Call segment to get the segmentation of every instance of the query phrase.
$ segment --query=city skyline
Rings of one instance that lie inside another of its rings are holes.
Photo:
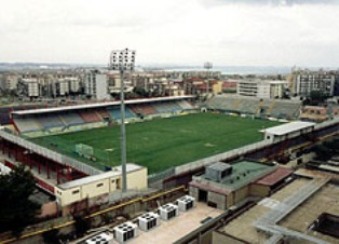
[[[168,1],[137,1],[131,0],[123,2],[100,0],[93,4],[88,1],[73,0],[51,1],[34,0],[30,1],[15,0],[3,4],[0,13],[2,44],[0,48],[0,62],[36,62],[59,63],[92,63],[103,64],[108,63],[109,53],[112,49],[128,47],[137,50],[137,64],[157,64],[200,65],[207,59],[220,66],[292,66],[335,67],[339,61],[339,35],[336,31],[339,27],[335,17],[339,10],[338,1],[289,0],[275,1],[190,0],[183,2],[178,0]]]

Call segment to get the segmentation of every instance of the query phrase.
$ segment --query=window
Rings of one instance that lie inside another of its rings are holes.
[[[97,183],[97,187],[102,187],[103,185],[103,183],[99,183],[98,185]]]
[[[76,190],[72,191],[72,194],[77,194],[81,191],[79,190]]]

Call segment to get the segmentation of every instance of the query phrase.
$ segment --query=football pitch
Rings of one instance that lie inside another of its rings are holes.
[[[127,143],[127,162],[131,162],[148,167],[149,174],[160,172],[174,166],[182,165],[186,163],[243,146],[263,139],[263,135],[258,130],[277,125],[278,122],[229,116],[221,114],[207,113],[198,113],[168,118],[159,119],[126,125]],[[113,126],[70,133],[60,135],[48,136],[32,139],[36,143],[60,152],[103,170],[107,166],[114,166],[120,164],[120,128],[117,124]],[[95,160],[89,160],[79,156],[75,151],[76,145],[81,143],[93,147]]]

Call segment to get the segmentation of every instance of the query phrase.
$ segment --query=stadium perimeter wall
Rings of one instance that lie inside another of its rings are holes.
[[[39,155],[60,163],[74,168],[88,175],[94,175],[102,173],[102,171],[95,168],[89,165],[83,163],[72,158],[54,151],[47,148],[42,147],[16,135],[12,134],[7,131],[3,130],[5,129],[0,129],[0,137],[5,139],[18,145],[38,154]]]

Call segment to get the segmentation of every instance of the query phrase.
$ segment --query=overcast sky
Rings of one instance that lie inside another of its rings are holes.
[[[0,15],[0,62],[19,62],[88,63],[107,64],[111,49],[121,49],[127,47],[137,50],[137,64],[172,64],[199,65],[208,60],[217,65],[243,65],[300,66],[339,67],[339,1],[291,0],[150,0],[7,0],[1,2]]]

